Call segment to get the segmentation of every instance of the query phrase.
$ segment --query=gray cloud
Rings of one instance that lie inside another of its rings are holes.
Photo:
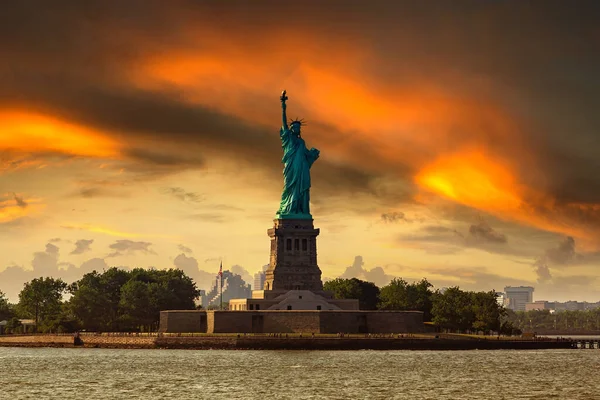
[[[28,204],[22,197],[16,195],[18,194],[14,193],[13,194],[14,199],[16,202],[18,207],[23,208],[27,208]]]
[[[577,262],[583,260],[583,256],[575,252],[575,240],[571,237],[567,237],[555,247],[547,249],[545,255],[549,262],[560,265],[565,265]]]
[[[541,283],[547,282],[552,280],[552,275],[548,266],[547,265],[540,262],[537,262],[533,265],[535,265],[535,272],[537,276],[537,280],[540,284]]]
[[[108,189],[104,187],[86,187],[78,190],[75,194],[75,196],[85,198],[111,197],[125,197],[126,194],[122,192],[118,192],[114,190]]]
[[[386,223],[396,223],[401,221],[410,222],[406,217],[404,213],[402,212],[388,212],[390,213],[385,213],[381,214],[381,220]]]
[[[91,250],[91,244],[95,241],[92,239],[87,240],[85,239],[81,239],[76,241],[75,245],[75,249],[69,254],[73,255],[77,255],[82,254]]]
[[[393,276],[386,274],[383,268],[379,266],[369,269],[364,268],[363,256],[355,256],[354,262],[351,266],[347,267],[343,274],[339,277],[347,279],[356,278],[374,283],[378,286],[385,286],[390,282]]]
[[[22,266],[13,265],[0,272],[0,290],[6,293],[11,301],[16,302],[18,299],[18,294],[22,289],[25,283],[35,278],[44,277],[51,277],[63,279],[68,283],[74,282],[79,279],[85,274],[94,270],[101,271],[107,268],[106,262],[100,258],[93,258],[84,262],[78,267],[71,263],[60,260],[60,251],[59,247],[51,243],[47,243],[43,251],[34,252],[30,267],[29,269]]]
[[[179,244],[178,247],[179,250],[184,253],[190,254],[192,253],[192,249],[188,247],[181,244]]]
[[[551,267],[566,266],[580,263],[584,261],[585,257],[581,254],[577,253],[575,249],[575,240],[571,237],[566,237],[559,243],[553,247],[546,249],[543,255],[536,259],[533,264],[534,270],[538,277],[538,282],[547,282],[552,280],[553,276],[551,271]]]
[[[187,216],[186,217],[186,218],[190,218],[206,222],[215,223],[220,223],[225,222],[225,217],[223,214],[219,213],[214,213],[207,212],[203,213],[198,213]]]
[[[32,266],[34,271],[39,274],[43,276],[52,276],[58,269],[59,248],[53,244],[49,243],[46,246],[45,251],[37,252],[34,253],[34,257],[32,261]]]
[[[505,235],[496,231],[487,223],[482,219],[481,219],[478,224],[470,225],[469,231],[470,237],[478,241],[483,241],[485,242],[502,244],[507,243],[507,239]]]
[[[248,284],[253,284],[253,277],[248,270],[239,265],[234,265],[227,269],[235,274],[240,275],[244,281]]]
[[[174,258],[174,266],[185,273],[195,281],[199,289],[207,290],[211,288],[216,278],[217,271],[211,272],[207,272],[199,268],[198,261],[193,257],[189,257],[182,253]]]
[[[169,195],[177,199],[182,201],[187,202],[197,203],[205,201],[205,195],[194,192],[188,192],[184,189],[180,187],[169,187],[167,188],[162,188],[160,191],[162,194]]]
[[[535,253],[535,247],[528,243],[516,243],[513,245],[509,245],[507,236],[491,227],[490,224],[479,216],[477,224],[471,224],[466,232],[465,232],[454,226],[461,225],[456,223],[452,226],[430,225],[424,226],[416,231],[416,233],[397,235],[397,241],[400,246],[405,242],[416,243],[420,243],[422,249],[432,254],[454,254],[462,251],[467,248],[475,248],[492,253],[526,257],[532,257]]]
[[[110,249],[115,250],[106,257],[114,257],[131,254],[138,252],[145,254],[157,254],[149,247],[153,244],[149,242],[126,240],[118,240],[109,246]]]

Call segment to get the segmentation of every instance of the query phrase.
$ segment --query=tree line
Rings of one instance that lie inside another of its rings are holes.
[[[429,322],[441,329],[450,332],[483,332],[487,334],[492,332],[505,335],[521,334],[521,330],[516,327],[507,317],[507,312],[497,301],[497,295],[496,291],[482,292],[463,291],[458,287],[453,287],[443,290],[433,290],[433,285],[425,279],[413,283],[409,283],[401,278],[394,279],[387,285],[381,288],[372,283],[355,278],[349,279],[338,278],[324,283],[324,290],[332,292],[335,298],[342,299],[359,299],[359,308],[367,310],[418,310],[423,312],[425,322]]]
[[[160,270],[139,268],[130,270],[111,268],[104,271],[87,273],[78,281],[68,284],[59,279],[41,277],[26,283],[19,295],[19,302],[11,305],[0,291],[0,321],[7,320],[6,332],[18,332],[23,330],[19,325],[19,319],[34,319],[37,332],[72,332],[78,330],[102,332],[153,331],[158,329],[160,310],[187,309],[196,309],[195,302],[200,293],[194,281],[179,269]],[[508,334],[519,334],[524,325],[517,319],[509,319],[506,310],[498,304],[496,292],[470,292],[454,287],[443,290],[434,290],[432,284],[425,279],[412,283],[399,278],[380,288],[373,283],[354,278],[350,279],[337,278],[324,284],[324,289],[333,293],[334,297],[340,299],[358,299],[361,310],[418,310],[424,312],[424,320],[445,331],[460,332],[476,332]]]
[[[521,311],[516,312],[508,310],[507,317],[510,322],[515,326],[524,331],[539,332],[556,332],[577,334],[576,333],[596,332],[600,331],[600,307],[596,309],[552,312],[549,310],[534,310],[525,312]]]
[[[26,283],[19,295],[19,302],[11,305],[0,291],[0,320],[7,320],[9,324],[4,328],[9,332],[18,332],[23,330],[19,319],[35,319],[37,332],[71,332],[79,330],[101,331],[152,331],[158,328],[160,311],[167,309],[195,309],[195,300],[200,294],[194,281],[178,269],[160,270],[139,268],[131,270],[111,268],[101,273],[95,271],[84,275],[81,279],[71,284],[66,283],[60,279],[41,277]]]

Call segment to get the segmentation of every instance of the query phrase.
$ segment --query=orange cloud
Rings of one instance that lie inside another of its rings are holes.
[[[89,224],[77,224],[71,225],[67,224],[61,226],[62,228],[76,230],[82,230],[90,232],[102,234],[110,236],[118,237],[133,238],[150,237],[169,238],[174,238],[177,236],[169,235],[140,234],[134,233],[115,230],[107,227],[97,225]]]
[[[366,83],[361,75],[370,62],[376,62],[367,51],[345,48],[335,49],[330,56],[309,43],[309,51],[291,59],[300,60],[292,66],[287,48],[294,48],[294,38],[283,43],[272,40],[250,53],[228,45],[198,54],[186,49],[144,60],[137,68],[135,76],[131,77],[137,85],[150,90],[177,90],[187,101],[209,107],[255,122],[273,125],[279,124],[277,95],[280,89],[287,88],[290,99],[288,113],[291,118],[297,115],[335,127],[341,134],[310,135],[311,126],[307,126],[309,144],[319,146],[329,159],[388,173],[407,167],[415,172],[414,179],[417,185],[440,196],[500,217],[550,231],[563,233],[590,240],[597,232],[568,219],[548,218],[555,204],[550,197],[523,185],[519,178],[520,172],[536,166],[520,134],[523,124],[492,99],[452,90],[431,80]],[[248,102],[253,96],[263,99],[267,95],[273,98],[272,105]],[[465,83],[470,83],[469,77],[463,77]]]
[[[590,212],[600,214],[600,205],[579,205],[573,204],[557,205],[555,201],[547,196],[521,184],[518,180],[515,172],[494,158],[493,154],[481,149],[470,149],[442,156],[421,169],[415,177],[415,182],[422,188],[467,206],[484,211],[501,218],[521,223],[541,229],[573,236],[583,240],[585,245],[595,247],[594,241],[600,233],[598,227],[586,226],[569,218],[568,212],[574,209],[582,213]]]
[[[119,147],[116,141],[108,136],[89,128],[66,121],[54,117],[22,110],[0,111],[0,151],[23,153],[35,153],[54,152],[71,155],[97,157],[117,157]]]
[[[40,199],[30,198],[20,199],[23,203],[20,205],[16,199],[6,197],[12,197],[7,193],[4,200],[0,200],[0,224],[14,221],[29,215],[35,214],[41,211],[45,206]]]

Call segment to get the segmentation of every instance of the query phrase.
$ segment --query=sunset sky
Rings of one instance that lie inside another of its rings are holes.
[[[306,118],[303,139],[322,153],[312,169],[311,212],[321,233],[317,240],[319,265],[325,278],[356,276],[383,285],[396,276],[410,281],[426,277],[438,287],[458,285],[466,289],[501,291],[506,285],[533,285],[535,300],[600,300],[600,4],[596,1],[437,1],[131,1],[17,1],[4,2],[0,14],[0,289],[14,301],[24,282],[39,276],[57,276],[71,282],[87,272],[113,266],[185,269],[205,289],[218,270],[219,262],[248,278],[269,261],[269,239],[266,232],[272,225],[282,189],[280,92],[288,89],[288,116]]]

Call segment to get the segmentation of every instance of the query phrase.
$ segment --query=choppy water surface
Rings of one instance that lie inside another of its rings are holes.
[[[437,399],[600,399],[600,350],[499,351],[252,351],[128,350],[93,349],[0,348],[0,399],[146,399],[161,398],[186,399]]]

